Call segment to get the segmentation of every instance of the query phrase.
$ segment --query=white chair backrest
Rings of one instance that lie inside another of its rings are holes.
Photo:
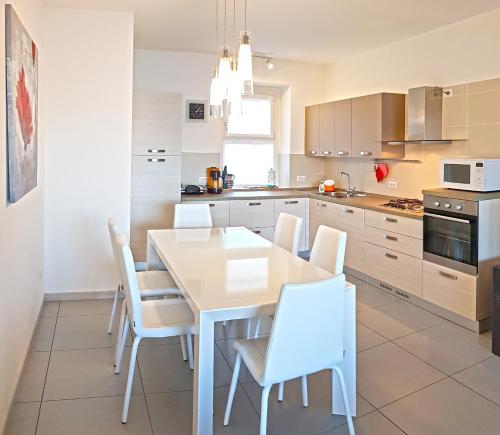
[[[346,233],[333,228],[322,225],[320,225],[318,229],[314,243],[311,251],[310,262],[323,269],[326,270],[335,275],[343,273],[347,235]]]
[[[121,268],[120,263],[121,265],[121,254],[116,244],[116,237],[120,235],[119,229],[114,219],[109,217],[108,222],[108,227],[110,239],[112,247],[115,265],[115,269],[120,283],[122,279]]]
[[[120,254],[120,259],[123,285],[125,293],[127,308],[134,330],[139,330],[143,328],[140,290],[138,284],[134,261],[131,251],[126,239],[123,235],[119,235],[115,238],[115,242]]]
[[[212,228],[212,220],[209,205],[207,204],[176,204],[175,207],[174,222],[173,229],[188,228]]]
[[[274,236],[274,243],[297,256],[298,253],[303,219],[287,213],[281,212],[278,218]]]
[[[343,320],[344,306],[345,276],[341,274],[326,280],[303,284],[283,284],[270,336],[263,375],[265,384],[276,383],[331,367],[343,357]]]

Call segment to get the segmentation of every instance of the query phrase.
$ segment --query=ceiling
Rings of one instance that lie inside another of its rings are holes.
[[[252,35],[252,46],[255,51],[267,53],[277,58],[328,64],[353,55],[443,26],[500,7],[500,0],[309,0],[305,1],[291,0],[248,0],[248,27]],[[135,15],[135,47],[148,49],[215,52],[215,0],[46,0],[47,4],[54,6],[121,11],[132,11]],[[242,11],[245,0],[236,0],[237,10],[237,30],[243,27]],[[232,17],[233,0],[228,0],[228,15]],[[222,10],[224,0],[218,0]]]

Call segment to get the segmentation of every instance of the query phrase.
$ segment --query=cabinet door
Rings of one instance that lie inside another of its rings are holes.
[[[337,229],[347,233],[347,240],[345,258],[344,264],[348,267],[360,271],[364,271],[364,221],[365,209],[338,204],[333,204],[333,218],[334,222],[332,226]]]
[[[131,247],[135,261],[146,261],[146,247],[147,229],[163,229],[172,227],[174,209],[174,205],[180,201],[180,184],[181,156],[175,156],[151,157],[147,156],[132,156],[131,203]]]
[[[230,226],[244,226],[248,228],[257,228],[274,227],[274,200],[269,199],[265,200],[256,199],[258,200],[230,200]]]
[[[278,218],[280,213],[282,212],[290,214],[299,217],[303,219],[300,242],[299,245],[299,251],[305,250],[307,249],[306,242],[307,221],[306,214],[306,198],[289,198],[285,199],[279,199],[275,200],[275,225],[277,224]]]
[[[137,155],[180,155],[182,147],[182,98],[181,94],[176,94],[145,92],[134,92],[133,99],[132,154]]]
[[[336,157],[350,157],[352,152],[351,148],[352,132],[352,126],[351,111],[352,103],[350,98],[346,100],[336,101],[334,104],[334,153]]]
[[[210,208],[212,223],[213,227],[224,228],[229,226],[229,201],[213,201],[209,202],[199,202],[202,204],[208,204]]]
[[[382,136],[382,101],[381,94],[375,94],[352,99],[352,156],[357,157],[374,158],[381,157],[381,145],[380,141]]]
[[[313,106],[309,106],[305,108],[305,154],[309,156],[316,156],[320,155],[319,130],[320,116],[320,112],[319,105],[315,105]]]
[[[334,102],[328,102],[330,103],[319,104],[319,135],[320,151],[322,156],[330,157],[334,155],[334,132],[335,128],[334,123]]]
[[[249,230],[269,241],[273,242],[274,237],[275,227],[266,227],[264,228],[249,228]]]
[[[318,200],[310,199],[309,204],[309,248],[312,248],[317,231],[320,225],[324,225],[334,227],[333,211],[334,203]]]

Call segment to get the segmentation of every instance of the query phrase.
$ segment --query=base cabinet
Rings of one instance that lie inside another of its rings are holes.
[[[200,202],[200,204],[208,204],[210,208],[212,223],[213,227],[222,228],[230,226],[230,220],[229,201],[213,201],[211,202]]]
[[[299,251],[307,250],[307,240],[308,236],[307,221],[307,198],[287,198],[285,199],[279,199],[275,200],[275,225],[277,224],[280,213],[286,213],[302,218],[303,222],[302,225],[301,236],[299,246]]]

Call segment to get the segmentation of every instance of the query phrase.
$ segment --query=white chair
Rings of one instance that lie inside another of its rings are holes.
[[[339,366],[344,357],[343,333],[345,276],[341,274],[326,280],[304,284],[283,284],[270,336],[258,338],[237,340],[232,344],[237,353],[223,425],[228,425],[242,359],[255,380],[262,386],[260,435],[266,435],[268,399],[272,385],[326,369],[332,369],[332,414],[333,412],[333,376],[335,372],[339,379],[347,418],[349,433],[353,435],[354,431],[343,373]],[[303,406],[308,405],[307,389],[303,389]],[[297,322],[298,317],[301,321]]]
[[[188,335],[188,347],[190,363],[192,364],[192,343],[191,336],[195,330],[193,314],[185,300],[179,299],[142,300],[140,292],[132,254],[124,236],[118,236],[115,243],[120,247],[123,278],[127,311],[120,347],[120,356],[122,356],[130,323],[135,337],[133,342],[122,416],[122,424],[127,422],[128,411],[136,361],[138,347],[142,338],[161,338]]]
[[[274,243],[279,246],[296,255],[298,254],[303,219],[286,213],[280,213],[275,230],[274,239]]]
[[[185,203],[181,204],[176,204],[175,206],[174,221],[173,228],[177,229],[188,228],[212,228],[212,220],[209,205],[207,204]]]
[[[323,269],[326,270],[335,275],[343,273],[347,236],[345,232],[329,227],[322,225],[320,225],[316,234],[316,237],[311,251],[310,262]]]

